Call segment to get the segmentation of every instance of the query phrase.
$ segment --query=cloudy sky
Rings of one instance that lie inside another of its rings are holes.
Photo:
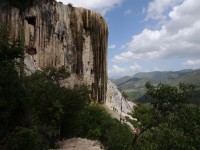
[[[200,68],[200,0],[59,0],[66,4],[71,3],[75,6],[88,8],[98,11],[103,15],[107,22],[109,27],[109,36],[108,59],[108,69],[109,77],[129,75],[131,76],[138,72],[151,71],[166,71],[171,70],[173,71],[192,68],[193,69]]]

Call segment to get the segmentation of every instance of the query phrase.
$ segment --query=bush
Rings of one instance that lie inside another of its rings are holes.
[[[73,137],[77,135],[76,132],[77,128],[79,125],[79,123],[78,116],[85,106],[87,106],[89,100],[90,100],[89,96],[89,92],[86,86],[82,86],[80,87],[76,86],[74,89],[68,90],[67,90],[65,94],[66,94],[65,98],[62,101],[63,108],[64,112],[63,116],[61,120],[61,137],[64,138],[69,138]]]
[[[133,140],[133,135],[130,130],[126,125],[121,124],[118,120],[114,119],[111,118],[109,114],[107,114],[107,113],[103,107],[96,105],[91,105],[89,106],[88,106],[80,113],[79,118],[79,123],[78,132],[77,136],[85,137],[91,139],[100,140],[103,144],[108,150],[128,150],[132,148],[131,146],[132,138]]]
[[[133,144],[135,149],[148,149],[153,150],[168,149],[199,149],[200,130],[199,125],[200,127],[200,110],[199,106],[190,104],[190,100],[195,93],[195,86],[191,84],[184,84],[180,83],[178,87],[174,87],[169,85],[161,84],[154,86],[149,83],[146,84],[147,92],[148,96],[152,97],[152,102],[150,105],[150,107],[146,105],[138,105],[135,109],[133,113],[133,117],[136,117],[138,121],[138,127],[140,131],[137,135],[136,133]]]
[[[7,149],[12,150],[45,150],[49,148],[48,146],[43,139],[43,138],[37,131],[30,129],[21,127],[17,127],[19,128],[16,128],[15,132],[10,135],[7,142],[6,147]]]

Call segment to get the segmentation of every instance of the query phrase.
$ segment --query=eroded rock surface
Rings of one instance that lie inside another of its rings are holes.
[[[25,47],[26,51],[25,58],[25,62],[27,66],[27,70],[32,71],[49,67],[59,67],[64,65],[71,73],[71,77],[66,82],[66,86],[72,86],[75,84],[80,84],[84,83],[88,85],[92,93],[92,98],[97,102],[104,102],[106,98],[107,78],[107,48],[108,30],[106,22],[101,15],[95,12],[81,8],[75,8],[70,5],[65,5],[52,0],[42,0],[37,2],[39,4],[33,5],[22,11],[18,8],[11,7],[6,0],[1,0],[0,11],[0,25],[7,25],[10,29],[10,37],[16,39],[22,39],[24,36],[25,42]]]
[[[134,128],[132,124],[126,119],[127,117],[132,120],[137,120],[131,116],[130,113],[134,110],[134,106],[136,106],[136,104],[132,102],[127,100],[123,97],[121,93],[118,89],[116,85],[109,80],[108,79],[107,88],[107,97],[105,105],[109,112],[112,117],[115,118],[128,125],[132,130],[134,133]]]
[[[119,113],[118,114],[122,113],[127,114],[132,112],[135,105],[133,102],[129,101],[128,101],[123,97],[121,93],[118,89],[116,85],[109,80],[108,79],[107,87],[108,85],[107,90],[108,88],[107,93],[107,97],[106,104],[109,108],[115,112]]]

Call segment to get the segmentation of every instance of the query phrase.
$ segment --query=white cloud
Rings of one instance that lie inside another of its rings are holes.
[[[197,60],[188,60],[182,64],[186,65],[195,66],[196,65],[200,65],[200,59],[195,59]]]
[[[129,9],[124,12],[125,15],[129,15],[133,13],[131,9]]]
[[[146,19],[149,20],[147,19],[161,20],[165,20],[166,18],[165,13],[170,9],[176,5],[183,1],[184,0],[153,0],[153,1],[149,3],[148,7],[146,13],[147,11],[147,15]]]
[[[116,65],[111,66],[113,67],[108,71],[108,73],[110,77],[113,76],[117,76],[115,75],[120,76],[129,75],[133,75],[138,72],[141,72],[142,71],[142,67],[140,65],[136,64],[132,65],[128,67],[120,67]]]
[[[108,49],[112,49],[116,48],[116,45],[114,43],[113,45],[109,45],[108,48]]]
[[[197,58],[200,54],[200,37],[199,39],[200,31],[200,10],[199,12],[200,5],[200,1],[194,0],[184,0],[184,2],[174,7],[168,14],[169,20],[163,24],[159,30],[155,30],[145,29],[139,34],[133,36],[131,41],[123,45],[127,45],[125,48],[127,51],[115,56],[113,59],[114,62],[122,62],[140,60],[165,59],[174,57],[177,58]]]
[[[104,14],[116,6],[122,5],[120,4],[124,1],[122,0],[108,0],[110,1],[106,0],[58,0],[56,1],[60,1],[64,3],[64,4],[68,4],[69,3],[73,4],[73,6],[78,7],[83,7],[89,9],[91,9],[99,11],[103,14]]]

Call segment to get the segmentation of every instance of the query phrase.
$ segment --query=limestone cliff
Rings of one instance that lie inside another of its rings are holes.
[[[106,22],[101,15],[95,12],[81,8],[75,8],[70,5],[65,5],[52,0],[41,0],[25,9],[20,9],[15,7],[11,7],[7,0],[1,0],[0,9],[0,25],[7,25],[10,29],[10,37],[16,39],[20,38],[21,32],[24,31],[25,41],[25,47],[26,51],[25,56],[25,62],[29,70],[43,69],[43,68],[52,66],[56,67],[65,66],[71,73],[71,77],[65,82],[70,86],[77,84],[84,83],[88,85],[91,90],[93,99],[97,102],[104,102],[106,98],[107,80],[107,48],[108,30]]]
[[[135,132],[137,132],[136,131],[132,124],[129,122],[129,119],[131,120],[137,120],[137,119],[132,117],[130,114],[133,111],[136,104],[132,102],[127,100],[122,96],[121,92],[120,92],[115,84],[108,80],[107,87],[107,97],[106,101],[105,106],[112,117],[117,119],[129,126],[132,131]],[[126,118],[130,118],[128,119]]]
[[[120,115],[120,114],[125,117],[126,116],[130,113],[132,113],[133,109],[135,105],[136,104],[132,102],[125,99],[122,95],[120,91],[119,91],[117,86],[109,80],[108,79],[107,88],[107,97],[106,104],[108,108],[114,112],[115,112]]]

